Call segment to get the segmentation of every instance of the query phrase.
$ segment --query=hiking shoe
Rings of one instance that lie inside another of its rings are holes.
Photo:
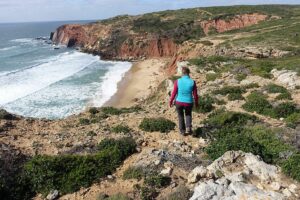
[[[192,128],[187,128],[187,134],[190,135],[193,133]]]

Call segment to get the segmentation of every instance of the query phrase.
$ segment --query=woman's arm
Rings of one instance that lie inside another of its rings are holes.
[[[177,81],[178,83],[177,79],[174,83],[173,91],[172,92],[169,103],[169,106],[172,107],[173,103],[174,100],[178,92],[178,85]]]
[[[194,81],[193,95],[195,103],[195,106],[198,107],[198,95],[196,82]]]

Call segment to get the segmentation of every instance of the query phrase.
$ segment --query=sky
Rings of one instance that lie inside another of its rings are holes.
[[[53,21],[76,20],[87,20],[102,19],[124,14],[129,14],[133,15],[162,10],[195,7],[217,6],[224,5],[238,5],[245,4],[249,5],[260,4],[300,4],[300,0],[0,0],[0,23],[7,22],[20,22],[43,21]]]

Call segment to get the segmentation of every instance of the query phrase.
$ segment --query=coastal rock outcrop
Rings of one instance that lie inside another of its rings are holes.
[[[68,47],[79,46],[83,46],[88,42],[89,38],[85,30],[82,25],[79,25],[75,24],[73,25],[64,25],[58,28],[53,34],[51,40],[52,38],[53,43],[58,44],[66,45]]]
[[[194,193],[191,200],[222,199],[250,199],[254,197],[257,199],[285,199],[292,196],[296,197],[296,194],[289,190],[292,184],[284,178],[278,167],[264,163],[259,157],[249,153],[245,153],[241,151],[227,151],[224,155],[213,162],[213,163],[206,167],[200,166],[197,167],[188,175],[188,183],[197,183],[194,189]],[[288,196],[286,190],[290,191]]]
[[[286,86],[290,89],[294,89],[298,86],[299,88],[300,84],[300,78],[297,74],[297,72],[288,70],[281,70],[273,69],[271,72],[272,76],[273,75],[275,80],[281,84]]]

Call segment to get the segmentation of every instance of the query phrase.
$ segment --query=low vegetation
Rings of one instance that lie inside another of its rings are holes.
[[[96,199],[97,200],[132,200],[132,199],[125,195],[121,193],[116,194],[109,196],[105,194],[102,193],[98,195]]]
[[[278,164],[282,166],[285,173],[298,181],[300,177],[299,174],[299,152],[297,149],[281,140],[278,136],[279,130],[272,129],[268,128],[263,125],[256,125],[257,121],[256,117],[247,114],[231,112],[223,110],[218,110],[208,116],[208,117],[204,122],[204,131],[209,134],[212,140],[209,146],[204,149],[211,159],[216,159],[221,156],[227,151],[232,150],[241,150],[245,152],[250,152],[261,157],[266,162],[272,164]],[[287,159],[280,155],[285,152],[291,152],[292,156]]]
[[[166,133],[174,129],[176,125],[175,123],[167,119],[161,117],[159,118],[144,118],[139,127],[141,130],[149,132],[153,132],[158,131],[162,133]]]
[[[142,167],[130,167],[126,169],[123,173],[123,179],[125,180],[130,179],[134,179],[141,180],[143,177],[144,179],[145,173]]]
[[[298,153],[293,155],[284,162],[281,165],[283,172],[294,179],[298,181],[300,181],[300,154]]]
[[[111,128],[111,131],[115,133],[124,133],[126,134],[131,132],[133,130],[126,125],[120,124],[118,125],[117,125]]]
[[[137,107],[123,108],[107,107],[102,107],[101,110],[104,114],[111,115],[118,115],[126,113],[131,113],[141,111],[142,109],[141,107],[135,106]]]
[[[87,187],[100,178],[113,173],[118,166],[130,155],[135,152],[136,145],[133,139],[129,138],[125,138],[118,140],[110,139],[106,139],[100,142],[98,146],[99,152],[92,155],[72,155],[46,156],[36,156],[26,163],[24,167],[24,173],[29,179],[28,185],[31,185],[34,191],[46,195],[50,190],[57,189],[63,194],[74,192],[83,187]]]
[[[268,101],[266,96],[261,93],[257,92],[252,92],[247,98],[246,102],[242,107],[246,110],[250,112],[258,112],[256,113],[279,119],[280,118],[286,118],[295,113],[299,113],[299,110],[293,102],[284,102],[274,106]]]
[[[214,108],[213,104],[215,100],[211,97],[207,95],[203,95],[205,96],[199,96],[198,103],[198,107],[196,108],[195,106],[194,110],[199,113],[206,113],[211,112]]]

